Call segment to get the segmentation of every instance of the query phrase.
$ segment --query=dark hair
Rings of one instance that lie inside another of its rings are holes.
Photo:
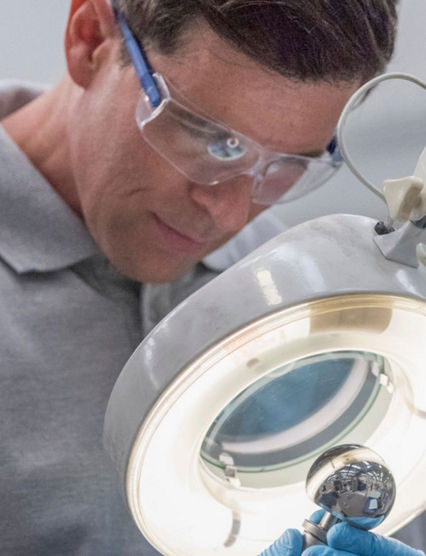
[[[332,81],[367,80],[383,70],[393,53],[397,19],[396,10],[397,0],[118,0],[118,4],[127,16],[129,26],[138,40],[157,49],[164,54],[172,54],[185,38],[185,33],[193,23],[201,18],[222,38],[228,41],[260,64],[289,78],[306,81],[328,80]]]

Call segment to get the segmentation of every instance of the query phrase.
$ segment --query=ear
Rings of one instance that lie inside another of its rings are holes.
[[[101,52],[107,41],[112,38],[116,29],[113,13],[111,8],[105,0],[72,0],[70,12],[65,35],[65,52],[69,74],[75,83],[85,89],[89,86],[102,60]]]

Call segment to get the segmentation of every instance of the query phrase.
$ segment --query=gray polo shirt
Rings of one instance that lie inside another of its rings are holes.
[[[119,493],[117,474],[102,446],[102,433],[104,413],[112,387],[122,367],[142,338],[141,319],[139,308],[140,286],[117,273],[100,252],[81,221],[67,206],[0,127],[0,480],[0,554],[18,556],[106,556],[153,555],[158,554],[144,539],[135,526]],[[0,117],[27,101],[34,94],[27,89],[7,88],[0,93]]]

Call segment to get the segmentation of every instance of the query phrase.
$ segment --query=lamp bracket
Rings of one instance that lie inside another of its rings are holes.
[[[383,255],[386,259],[416,268],[419,266],[419,251],[423,252],[424,248],[419,249],[419,246],[426,246],[426,219],[424,218],[416,222],[407,221],[401,227],[386,234],[376,236],[374,240]]]

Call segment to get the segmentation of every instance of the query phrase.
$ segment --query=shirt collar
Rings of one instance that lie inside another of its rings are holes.
[[[0,256],[17,272],[22,273],[34,271],[43,272],[52,271],[71,266],[100,252],[83,222],[70,208],[54,190],[7,134],[0,125]],[[8,104],[11,105],[10,100],[11,92],[8,88]],[[0,106],[3,93],[0,86]]]

